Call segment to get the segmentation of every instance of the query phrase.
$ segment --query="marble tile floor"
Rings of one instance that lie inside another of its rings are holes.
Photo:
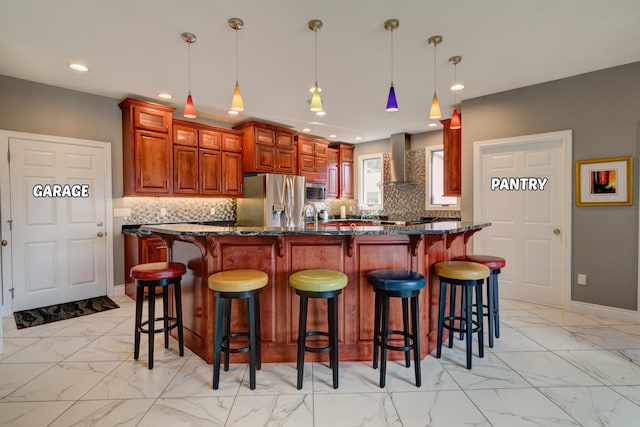
[[[256,391],[249,390],[247,367],[238,363],[222,374],[219,391],[211,390],[212,367],[188,351],[182,359],[177,354],[177,343],[174,339],[165,351],[160,338],[155,347],[154,370],[147,370],[144,336],[139,361],[133,360],[133,302],[125,296],[116,298],[120,309],[17,331],[12,318],[4,318],[4,354],[0,356],[0,426],[313,426],[511,426],[640,426],[640,325],[621,323],[510,300],[501,301],[502,333],[493,350],[487,348],[483,359],[474,357],[472,370],[464,369],[464,342],[456,341],[453,349],[444,348],[441,360],[431,355],[422,360],[423,386],[417,389],[413,383],[413,370],[390,361],[385,388],[378,387],[378,373],[368,362],[341,362],[339,390],[331,388],[331,371],[325,363],[307,363],[303,391],[295,389],[296,364],[265,364],[258,373]]]

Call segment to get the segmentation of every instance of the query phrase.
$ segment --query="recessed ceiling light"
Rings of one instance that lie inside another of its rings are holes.
[[[338,136],[334,134],[332,134],[328,136],[331,138],[335,138]]]
[[[309,124],[314,125],[324,125],[324,123],[315,121],[311,121],[313,122],[309,122]]]
[[[326,112],[324,111],[317,111],[316,114],[318,116],[325,116],[326,114]]]
[[[228,112],[229,115],[238,115],[239,113],[238,111],[230,110]]]
[[[459,82],[456,82],[450,86],[450,90],[455,91],[460,91],[464,89],[464,84]]]
[[[362,140],[364,138],[357,136],[359,137],[355,137],[355,140],[358,141]]]
[[[76,71],[82,72],[86,72],[88,71],[88,67],[85,65],[77,63],[71,63],[68,67]]]
[[[428,127],[435,127],[438,125],[435,123],[430,123],[429,122]]]
[[[158,98],[165,99],[172,99],[172,95],[168,93],[162,92],[157,94]]]
[[[305,132],[309,132],[312,130],[309,128],[303,128],[302,131]]]

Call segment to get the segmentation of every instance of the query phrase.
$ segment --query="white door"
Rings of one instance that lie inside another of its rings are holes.
[[[569,300],[570,276],[570,233],[571,191],[571,130],[474,143],[474,221],[488,221],[493,224],[474,236],[473,253],[494,255],[506,258],[506,266],[499,277],[501,297],[560,307],[566,306]]]
[[[4,292],[12,297],[12,310],[16,311],[83,299],[107,294],[110,277],[111,243],[106,231],[111,229],[111,222],[107,214],[110,203],[110,144],[33,135],[8,137],[10,197],[11,292]]]

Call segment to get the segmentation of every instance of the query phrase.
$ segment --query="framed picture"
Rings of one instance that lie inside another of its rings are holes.
[[[576,206],[616,206],[633,204],[632,195],[633,188],[632,175],[632,156],[576,161]]]

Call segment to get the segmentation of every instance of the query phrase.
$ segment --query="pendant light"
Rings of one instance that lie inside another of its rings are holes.
[[[391,36],[391,50],[390,48],[391,56],[391,81],[389,93],[386,107],[386,111],[391,112],[398,111],[398,108],[396,96],[394,88],[393,77],[393,65],[394,61],[393,40],[393,31],[399,27],[399,20],[395,19],[390,19],[384,22],[384,28],[390,32]]]
[[[437,119],[442,116],[441,111],[436,92],[436,88],[437,80],[436,76],[437,62],[437,47],[442,41],[442,36],[437,35],[429,37],[428,42],[429,44],[434,46],[434,93],[431,106],[429,117],[431,119]]]
[[[235,69],[236,79],[231,105],[231,109],[229,110],[229,114],[236,115],[240,112],[244,111],[244,106],[242,98],[238,81],[238,30],[242,29],[244,25],[243,19],[238,18],[231,18],[228,20],[228,24],[235,32]]]
[[[186,31],[185,33],[182,33],[182,39],[187,43],[188,47],[188,86],[189,90],[188,95],[183,114],[185,118],[196,118],[196,113],[191,94],[190,85],[190,48],[191,44],[195,43],[197,39],[195,35]]]
[[[461,56],[454,56],[449,58],[449,62],[454,65],[454,85],[451,86],[451,90],[454,91],[454,107],[450,124],[449,128],[453,130],[460,129],[461,127],[461,119],[459,113],[457,109],[457,91],[462,89],[454,89],[454,87],[458,88],[457,77],[457,64],[461,62],[462,59]],[[462,88],[464,87],[462,84]]]
[[[314,85],[313,92],[310,104],[310,111],[315,112],[317,114],[323,112],[323,107],[317,80],[318,69],[317,50],[317,30],[321,29],[323,24],[321,20],[309,20],[308,23],[308,28],[314,32],[315,42],[315,81]]]

